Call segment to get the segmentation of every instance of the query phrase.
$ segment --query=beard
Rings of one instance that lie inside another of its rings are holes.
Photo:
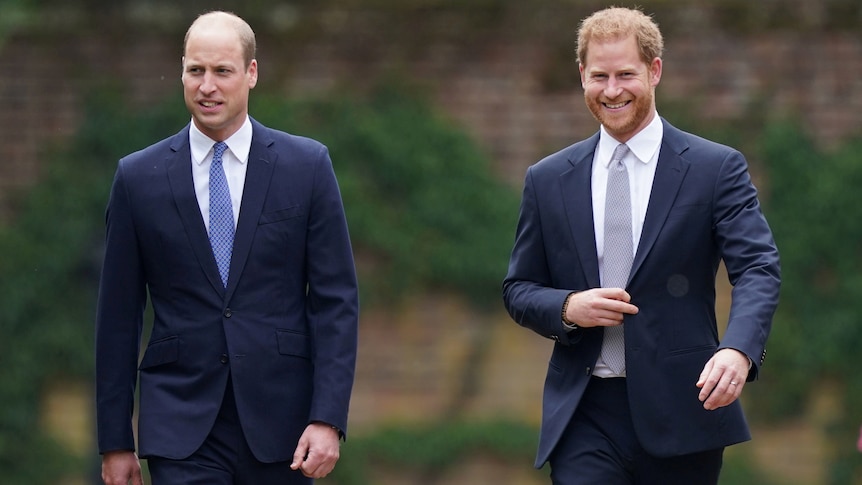
[[[654,110],[654,96],[651,91],[642,96],[632,99],[630,108],[624,113],[610,113],[598,99],[591,97],[585,92],[585,103],[595,119],[604,126],[607,132],[619,140],[627,140],[645,126]]]

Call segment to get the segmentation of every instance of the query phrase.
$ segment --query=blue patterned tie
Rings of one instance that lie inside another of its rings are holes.
[[[613,153],[608,175],[605,210],[603,272],[602,287],[626,287],[633,260],[631,205],[628,172],[622,160],[630,149],[624,144],[619,144]],[[621,375],[625,367],[624,325],[605,328],[601,353],[602,359],[614,373]]]
[[[223,166],[222,157],[228,146],[223,142],[217,142],[213,148],[213,156],[210,169],[210,201],[209,224],[209,238],[215,259],[217,263],[223,286],[227,286],[228,277],[235,231],[232,205],[229,188]]]

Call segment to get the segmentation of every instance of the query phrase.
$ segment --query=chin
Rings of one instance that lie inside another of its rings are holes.
[[[628,116],[623,119],[617,116],[599,116],[598,119],[608,132],[612,134],[623,133],[630,131],[636,125],[635,120]]]

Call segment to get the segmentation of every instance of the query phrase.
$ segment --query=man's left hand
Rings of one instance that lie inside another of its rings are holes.
[[[316,479],[325,477],[333,470],[340,454],[339,432],[325,423],[310,423],[301,436],[295,451],[291,468],[295,470],[299,469],[307,477]]]
[[[704,409],[713,410],[731,404],[739,397],[746,382],[749,371],[749,359],[745,354],[735,349],[726,348],[718,351],[713,356],[706,364],[696,384],[701,390],[698,397],[700,401],[704,403]]]

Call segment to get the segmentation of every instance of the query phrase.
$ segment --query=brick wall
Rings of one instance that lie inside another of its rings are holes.
[[[430,91],[438,108],[465,127],[484,148],[504,178],[518,188],[526,166],[546,154],[594,132],[598,127],[584,107],[573,52],[574,29],[585,8],[557,9],[536,10],[527,18],[504,16],[467,33],[459,32],[456,19],[439,12],[427,15],[416,30],[391,27],[392,13],[373,11],[331,11],[307,13],[305,17],[275,10],[258,31],[261,84],[283,90],[286,96],[318,95],[345,85],[367,85],[391,71],[409,75]],[[782,29],[741,34],[720,29],[710,17],[688,5],[656,19],[667,29],[663,79],[658,89],[659,110],[663,101],[683,103],[705,119],[732,119],[756,104],[770,116],[802,115],[806,128],[827,148],[859,134],[862,127],[862,80],[855,73],[862,72],[862,38],[852,30],[824,31]],[[81,95],[107,79],[118,83],[127,93],[131,109],[141,108],[179,90],[181,40],[187,20],[171,17],[157,29],[113,20],[110,29],[71,23],[49,34],[46,29],[15,34],[0,46],[0,154],[5,170],[0,182],[0,217],[9,217],[9,194],[36,181],[45,147],[73,133],[80,116]],[[541,29],[545,22],[553,32]]]
[[[294,10],[275,10],[255,24],[258,32],[261,84],[293,96],[321,95],[345,85],[364,86],[392,72],[410,75],[429,91],[438,108],[470,132],[492,160],[501,177],[519,191],[525,167],[540,158],[594,132],[598,126],[585,109],[572,53],[574,30],[586,7],[536,11],[527,15],[501,15],[464,34],[459,16],[434,11],[418,23],[392,24],[392,16],[378,11],[327,11],[304,17]],[[538,423],[541,386],[551,344],[513,324],[502,311],[477,315],[456,297],[438,296],[394,308],[370,310],[363,315],[360,356],[351,425],[360,432],[387,421],[419,421],[449,413],[453,402],[460,400],[463,412],[480,418],[496,413]],[[862,37],[850,31],[776,29],[739,34],[722,29],[690,5],[657,18],[667,32],[663,79],[658,89],[658,102],[684,103],[705,119],[734,119],[756,104],[770,116],[803,115],[806,128],[827,148],[860,133],[862,116]],[[60,23],[60,28],[18,32],[0,46],[0,132],[0,222],[14,214],[13,195],[39,180],[45,148],[73,134],[81,116],[82,96],[107,79],[119,84],[127,95],[129,109],[143,109],[180,90],[180,43],[188,20],[171,16],[156,29],[127,20],[103,29]],[[460,386],[471,371],[480,385],[465,395]],[[719,296],[726,302],[727,288]]]

